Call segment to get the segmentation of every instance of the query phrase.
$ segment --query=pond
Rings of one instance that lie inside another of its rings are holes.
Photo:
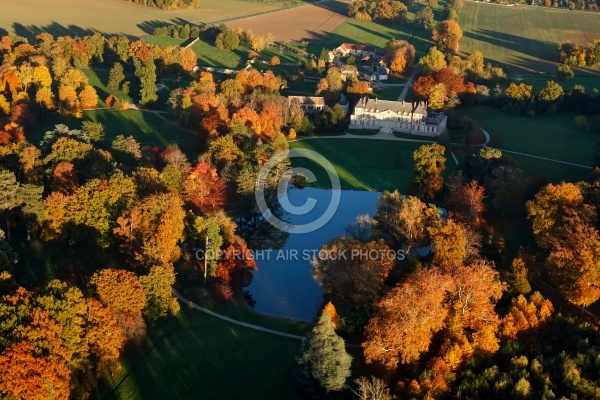
[[[288,190],[288,201],[292,206],[299,207],[305,204],[314,204],[314,209],[303,215],[285,215],[286,222],[299,225],[306,224],[316,220],[325,213],[333,196],[340,194],[340,203],[332,217],[325,225],[310,233],[295,233],[292,229],[283,246],[276,250],[258,251],[254,254],[259,269],[255,274],[249,289],[255,302],[255,310],[262,313],[283,317],[309,321],[314,320],[322,305],[322,289],[312,277],[311,255],[319,250],[323,244],[334,238],[343,234],[345,227],[359,215],[366,214],[373,216],[376,210],[376,203],[381,193],[375,192],[341,190],[337,192],[327,189],[305,188],[300,189],[292,187]]]

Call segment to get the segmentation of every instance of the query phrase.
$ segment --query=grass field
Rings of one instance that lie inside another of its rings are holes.
[[[96,89],[99,98],[98,107],[105,107],[106,105],[105,101],[109,94],[113,94],[119,98],[128,102],[132,102],[131,95],[127,94],[120,90],[108,89],[105,84],[108,82],[108,78],[109,72],[104,70],[100,70],[96,69],[94,70],[87,68],[83,68],[81,69],[87,77],[90,85]],[[127,76],[125,80],[130,80],[134,78],[133,76]]]
[[[541,7],[517,6],[509,7],[466,1],[460,19],[460,25],[464,33],[460,45],[460,53],[469,54],[476,50],[482,51],[485,59],[501,66],[513,78],[513,74],[546,72],[553,75],[556,69],[557,49],[558,44],[567,40],[585,44],[600,36],[600,16],[596,13],[585,13]],[[595,73],[577,69],[575,75]],[[600,72],[595,72],[599,77]]]
[[[398,189],[405,194],[408,190],[413,167],[412,153],[421,145],[420,143],[357,139],[312,139],[289,143],[291,148],[305,148],[318,152],[333,164],[340,178],[342,189],[367,190],[376,190],[380,191]],[[325,170],[310,160],[294,158],[292,165],[307,168],[315,174],[317,181],[313,186],[320,187],[331,187]],[[448,162],[446,166],[451,167],[452,163]]]
[[[149,331],[148,349],[141,354],[125,359],[122,370],[92,398],[105,400],[110,399],[245,399],[294,399],[299,398],[293,390],[292,372],[295,365],[295,356],[299,355],[301,344],[299,340],[280,337],[234,325],[183,306],[178,317],[163,321]]]
[[[464,109],[462,114],[476,119],[491,136],[490,146],[583,165],[592,165],[591,159],[596,143],[600,138],[597,134],[598,124],[594,118],[588,118],[593,125],[588,133],[575,126],[573,113],[561,113],[553,117],[537,117],[533,118],[508,116],[498,110],[486,107]],[[589,173],[588,169],[577,167],[516,155],[512,155],[524,169],[536,172],[552,181],[585,179]]]

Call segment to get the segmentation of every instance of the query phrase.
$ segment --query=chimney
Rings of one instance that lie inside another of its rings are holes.
[[[376,96],[375,98],[375,104],[377,104],[377,102],[378,98]]]

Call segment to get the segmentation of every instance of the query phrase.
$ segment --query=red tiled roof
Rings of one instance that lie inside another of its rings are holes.
[[[356,44],[344,43],[337,48],[339,48],[345,50],[365,51],[366,52],[375,52],[375,47],[371,46],[362,45]]]

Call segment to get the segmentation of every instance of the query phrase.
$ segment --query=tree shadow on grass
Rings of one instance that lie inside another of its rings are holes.
[[[177,17],[179,18],[174,18],[169,21],[159,20],[155,20],[145,21],[138,24],[136,26],[148,34],[151,36],[156,28],[165,27],[171,25],[187,25],[185,24],[201,26],[205,24],[196,24],[188,20]]]
[[[55,22],[53,22],[48,25],[43,26],[29,25],[28,26],[18,23],[13,23],[12,27],[15,34],[26,38],[31,42],[35,41],[36,36],[44,32],[51,33],[54,37],[63,36],[79,36],[79,37],[92,35],[98,31],[92,29],[79,27],[74,25],[65,26]],[[107,37],[114,36],[125,36],[131,40],[135,39],[136,37],[132,35],[124,35],[120,33],[99,32]]]
[[[485,29],[477,29],[473,31],[468,31],[464,33],[464,37],[496,46],[507,51],[520,54],[512,60],[507,58],[502,60],[491,58],[486,54],[483,55],[510,73],[516,69],[522,71],[533,72],[541,70],[548,72],[557,60],[557,44],[548,42]]]

